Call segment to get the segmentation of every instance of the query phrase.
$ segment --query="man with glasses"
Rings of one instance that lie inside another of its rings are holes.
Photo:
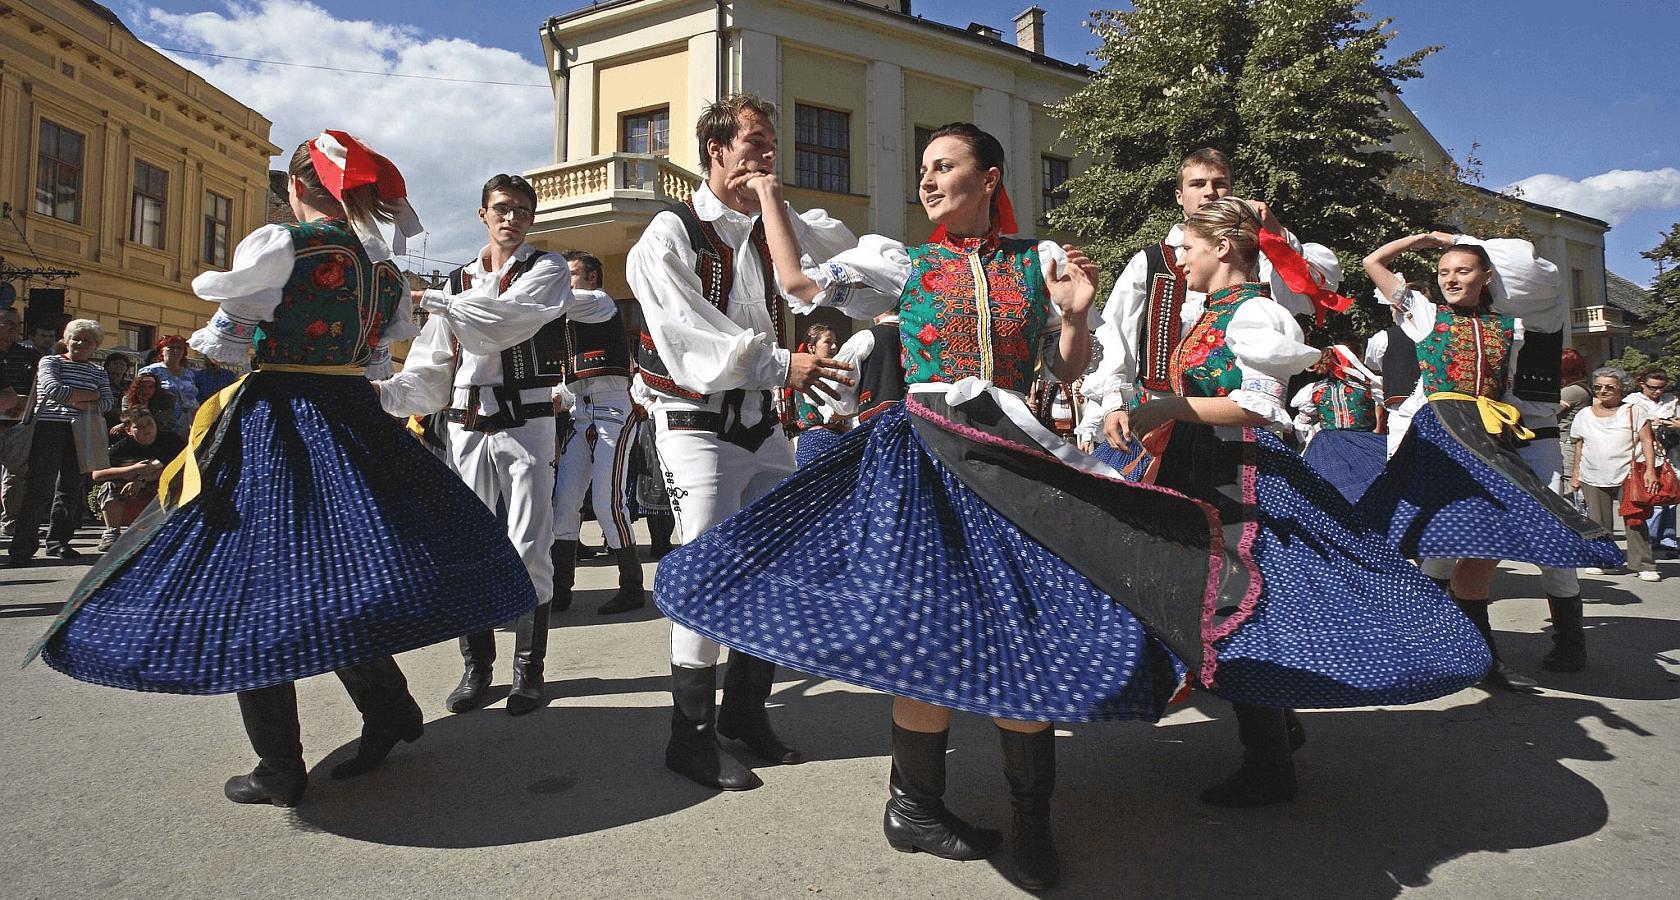
[[[413,291],[413,297],[430,315],[401,372],[378,385],[384,410],[398,417],[439,413],[444,417],[450,465],[489,508],[499,512],[533,582],[539,603],[518,621],[508,713],[521,716],[542,706],[544,664],[554,572],[549,552],[553,525],[556,437],[551,395],[561,382],[565,316],[586,324],[609,320],[618,310],[604,295],[573,295],[567,262],[555,254],[538,251],[523,240],[533,221],[538,197],[529,182],[517,175],[497,174],[483,186],[478,214],[490,241],[475,260],[451,273],[448,290]],[[464,676],[445,702],[452,712],[466,712],[480,705],[489,687],[496,649],[493,630],[463,636]]]
[[[1680,398],[1669,391],[1670,380],[1668,374],[1660,368],[1650,368],[1639,376],[1639,392],[1629,397],[1628,402],[1645,410],[1650,416],[1656,448],[1658,465],[1671,464],[1667,454],[1674,452],[1680,444],[1680,419],[1676,416]],[[1676,507],[1672,505],[1654,509],[1647,526],[1654,553],[1664,558],[1673,556],[1680,548],[1676,540]]]

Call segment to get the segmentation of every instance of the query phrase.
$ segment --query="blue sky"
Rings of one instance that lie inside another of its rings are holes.
[[[1429,0],[1367,0],[1366,10],[1395,20],[1397,54],[1435,43],[1444,48],[1425,62],[1425,78],[1403,85],[1404,97],[1439,141],[1461,158],[1474,142],[1484,163],[1484,185],[1497,188],[1520,182],[1529,198],[1610,220],[1615,228],[1606,236],[1608,268],[1643,284],[1655,271],[1639,254],[1680,218],[1680,68],[1670,61],[1680,41],[1680,12],[1671,0],[1617,0],[1590,4],[1572,0],[1475,0],[1466,4]],[[162,45],[309,62],[361,59],[354,68],[464,72],[459,77],[542,82],[537,27],[545,17],[579,7],[578,1],[501,0],[481,6],[450,0],[407,0],[402,4],[317,0],[312,11],[300,0],[244,0],[238,8],[217,0],[107,0],[141,37]],[[284,145],[306,137],[293,119],[320,113],[317,101],[288,104],[287,90],[302,97],[356,85],[357,102],[370,103],[364,77],[182,60],[275,120],[275,141]],[[1081,23],[1093,4],[1083,0],[1037,0],[1047,12],[1047,50],[1059,58],[1084,62],[1097,40]],[[914,0],[914,12],[958,27],[977,20],[1011,34],[1012,20],[1031,0]],[[412,109],[437,122],[465,97],[419,81],[385,79],[394,85],[376,91],[380,110]],[[483,136],[488,158],[505,158],[509,170],[550,158],[542,135],[511,140],[504,134]],[[357,21],[344,41],[287,42],[283,38],[298,21]],[[541,108],[547,93],[539,89],[506,89],[520,108]],[[458,254],[463,237],[438,227],[443,255]],[[407,159],[405,134],[392,154]],[[462,16],[463,9],[493,10],[494,14]]]

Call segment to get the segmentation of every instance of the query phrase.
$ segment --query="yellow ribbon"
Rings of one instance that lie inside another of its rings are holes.
[[[1532,440],[1535,434],[1521,424],[1521,414],[1514,406],[1482,396],[1476,396],[1455,392],[1441,392],[1428,396],[1430,402],[1441,400],[1474,401],[1478,407],[1484,428],[1489,434],[1498,435],[1508,430],[1521,440]]]
[[[196,498],[202,490],[202,475],[198,462],[197,451],[231,402],[248,375],[243,375],[204,402],[195,413],[186,448],[164,468],[159,481],[159,502],[166,507],[177,508]],[[363,377],[364,369],[360,366],[307,366],[268,363],[261,366],[260,372],[282,372]]]

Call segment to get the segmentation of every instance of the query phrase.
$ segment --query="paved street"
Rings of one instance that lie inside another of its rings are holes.
[[[221,797],[221,781],[253,764],[232,697],[146,696],[79,684],[38,664],[19,672],[16,663],[86,566],[57,564],[0,573],[0,847],[0,897],[338,898],[431,897],[998,897],[1019,895],[995,862],[955,863],[890,851],[879,834],[888,752],[888,700],[870,692],[784,673],[774,696],[777,726],[813,760],[798,767],[760,769],[764,789],[718,796],[665,771],[667,625],[652,611],[603,621],[593,610],[610,596],[614,570],[600,561],[580,569],[578,603],[554,621],[546,709],[517,720],[494,707],[454,717],[441,706],[460,669],[452,644],[407,653],[399,659],[429,719],[423,740],[399,747],[381,770],[354,781],[332,781],[325,772],[351,753],[360,723],[336,679],[322,676],[299,684],[305,750],[315,775],[300,809],[235,806]],[[1178,709],[1158,727],[1122,723],[1061,730],[1056,826],[1067,870],[1057,897],[1588,898],[1680,896],[1680,564],[1665,561],[1660,585],[1622,577],[1584,577],[1591,666],[1570,676],[1542,673],[1545,607],[1533,567],[1507,568],[1496,583],[1494,617],[1508,661],[1546,684],[1544,696],[1491,695],[1475,689],[1420,707],[1304,714],[1310,741],[1298,755],[1303,789],[1296,803],[1257,811],[1225,811],[1198,804],[1196,792],[1234,767],[1239,753],[1228,706],[1204,699]],[[992,726],[961,715],[952,738],[950,802],[961,815],[1006,827],[1008,808]],[[505,696],[512,636],[503,633],[496,689]]]

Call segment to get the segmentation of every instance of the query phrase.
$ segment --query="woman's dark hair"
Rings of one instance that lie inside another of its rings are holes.
[[[1491,273],[1495,271],[1491,258],[1484,247],[1478,244],[1465,243],[1463,244],[1456,244],[1443,250],[1440,258],[1444,259],[1446,255],[1453,253],[1465,253],[1475,256],[1483,270]],[[1492,301],[1491,282],[1489,286],[1484,288],[1478,303],[1484,305]]]
[[[1560,376],[1563,385],[1573,384],[1584,380],[1586,376],[1586,360],[1575,348],[1565,348],[1561,353]]]
[[[288,167],[288,174],[298,180],[303,188],[303,197],[311,206],[327,212],[340,211],[350,218],[356,218],[362,215],[386,223],[394,221],[399,208],[396,202],[382,200],[378,195],[376,186],[372,184],[361,185],[346,192],[342,202],[325,189],[315,169],[310,152],[312,141],[304,141],[295,151]]]
[[[833,336],[837,339],[838,335],[836,329],[829,325],[820,323],[814,323],[807,327],[804,339],[807,347],[814,346],[817,340],[821,334],[826,333]]]
[[[141,403],[138,397],[139,388],[144,381],[150,380],[154,386],[152,396],[145,401],[145,407],[155,411],[167,410],[174,406],[174,395],[163,387],[160,379],[153,373],[141,373],[132,380],[124,394],[124,409]]]
[[[1001,173],[1005,172],[1005,155],[1004,148],[996,137],[969,122],[953,122],[942,126],[934,131],[929,138],[929,143],[939,138],[950,136],[963,140],[973,153],[982,169],[998,168]]]

